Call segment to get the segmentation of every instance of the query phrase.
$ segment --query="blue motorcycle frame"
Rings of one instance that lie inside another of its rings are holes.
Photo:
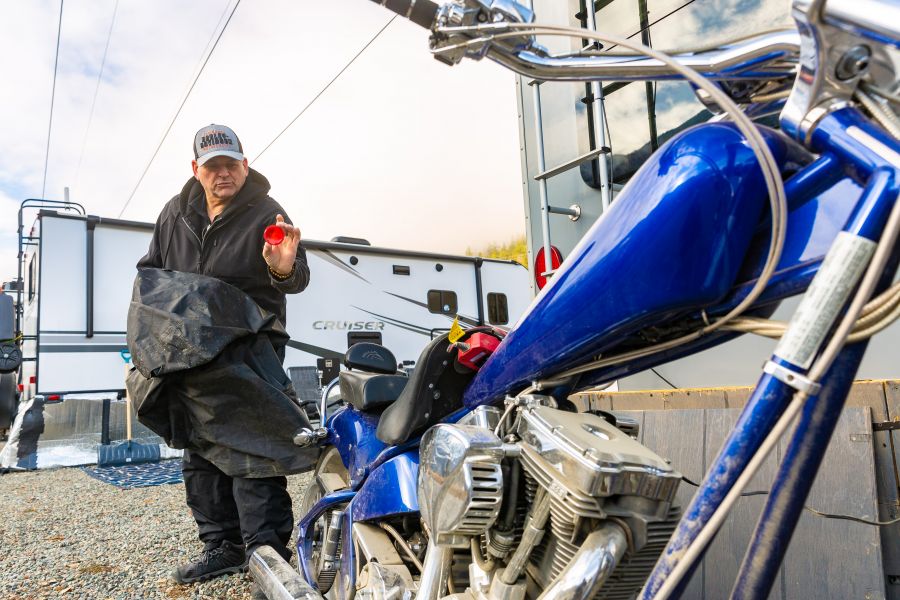
[[[600,218],[466,389],[463,408],[443,420],[452,423],[477,406],[500,403],[542,377],[585,363],[649,326],[724,314],[748,293],[764,262],[769,241],[765,187],[751,149],[732,125],[705,123],[674,136],[638,172],[610,209]],[[764,130],[766,140],[783,173],[789,208],[785,246],[777,271],[749,314],[770,314],[781,300],[805,291],[840,231],[878,241],[900,189],[900,143],[849,106],[826,115],[817,126],[807,151],[779,131]],[[822,389],[807,401],[772,489],[748,556],[736,587],[738,598],[766,597],[804,503],[866,347],[864,342],[846,346],[820,383]],[[375,435],[378,417],[345,406],[327,418],[328,437],[322,443],[336,447],[351,479],[350,489],[325,496],[299,521],[298,558],[307,581],[313,582],[310,563],[313,524],[328,511],[344,505],[343,540],[351,540],[353,525],[417,512],[418,438],[395,447],[382,444]],[[651,598],[673,567],[679,551],[687,546],[715,511],[797,391],[770,374],[764,373],[647,583],[642,598]],[[598,385],[710,347],[736,337],[735,332],[715,332],[692,343],[667,352],[586,373],[579,380],[549,391],[562,396],[580,388]],[[354,544],[344,542],[339,573],[348,578],[336,586],[339,599],[355,587]],[[889,284],[898,258],[896,249],[882,279]],[[804,369],[773,356],[772,361],[802,373]]]

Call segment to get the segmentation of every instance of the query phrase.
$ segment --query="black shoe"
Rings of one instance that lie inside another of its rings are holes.
[[[203,581],[227,574],[245,571],[247,567],[247,561],[243,545],[237,545],[225,540],[220,546],[206,549],[199,555],[187,563],[178,567],[172,574],[172,578],[179,584],[185,584]]]

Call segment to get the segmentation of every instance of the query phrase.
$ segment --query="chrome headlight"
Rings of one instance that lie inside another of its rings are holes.
[[[470,536],[480,535],[495,523],[501,506],[503,490],[503,480],[500,464],[504,456],[501,440],[489,430],[481,427],[453,425],[439,425],[432,428],[423,436],[421,445],[418,490],[418,500],[424,523],[434,543],[447,546],[468,547]]]

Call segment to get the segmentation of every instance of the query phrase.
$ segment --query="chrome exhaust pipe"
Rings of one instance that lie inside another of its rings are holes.
[[[418,589],[415,600],[437,600],[445,594],[447,580],[450,576],[450,568],[452,557],[452,548],[436,545],[429,539]]]
[[[270,546],[262,546],[253,552],[249,561],[249,569],[255,582],[261,589],[269,600],[323,600],[323,596],[308,583],[298,572],[293,569],[287,561]]]
[[[537,600],[588,600],[597,594],[619,563],[627,548],[627,538],[622,528],[617,524],[608,522],[588,536],[581,547],[569,563]]]

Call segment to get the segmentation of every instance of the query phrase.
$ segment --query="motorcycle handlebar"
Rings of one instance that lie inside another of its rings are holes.
[[[441,5],[431,0],[371,0],[374,2],[381,5],[423,27],[429,30],[440,8]]]

